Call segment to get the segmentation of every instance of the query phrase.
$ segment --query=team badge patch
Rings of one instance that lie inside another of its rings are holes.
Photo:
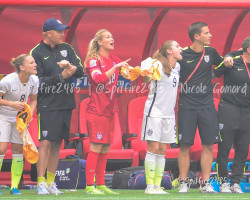
[[[96,61],[97,60],[90,60],[90,67],[92,67],[97,66]]]
[[[103,138],[103,134],[100,132],[98,132],[97,135],[97,139],[101,140]]]
[[[220,123],[219,124],[219,130],[222,130],[224,126],[224,124]]]
[[[47,137],[48,133],[48,131],[42,131],[42,135],[45,137]]]
[[[210,59],[209,55],[205,55],[204,58],[205,62],[207,62],[208,63]]]
[[[60,52],[63,57],[67,57],[67,50],[64,50],[60,51]]]
[[[183,139],[182,138],[182,134],[179,134],[178,137],[179,140]]]
[[[153,130],[151,129],[150,128],[147,132],[148,136],[151,136],[153,134]]]

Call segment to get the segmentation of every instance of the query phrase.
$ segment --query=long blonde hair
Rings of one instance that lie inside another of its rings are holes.
[[[170,76],[171,70],[172,72],[172,68],[169,64],[167,60],[167,50],[171,50],[172,48],[172,43],[175,41],[173,40],[167,40],[169,41],[165,41],[161,46],[160,49],[155,52],[152,57],[153,59],[157,59],[158,60],[162,63],[163,67],[166,71],[165,71],[168,76]]]
[[[102,60],[99,53],[99,46],[98,41],[101,41],[103,36],[102,34],[105,32],[109,32],[108,30],[104,29],[100,29],[95,35],[95,37],[90,41],[87,54],[84,62],[84,68],[85,66],[86,68],[87,62],[90,58],[95,58],[101,62],[102,64]]]

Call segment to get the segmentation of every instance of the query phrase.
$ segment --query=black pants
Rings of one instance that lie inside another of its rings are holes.
[[[244,173],[245,162],[248,155],[249,148],[250,134],[250,107],[239,107],[224,101],[221,101],[219,105],[218,111],[220,132],[222,138],[222,142],[218,144],[217,164],[218,166],[218,174],[222,183],[227,182],[228,176],[227,163],[228,165],[228,157],[232,146],[234,143],[235,154],[232,167],[231,168],[231,186],[235,183],[239,184],[240,183]]]

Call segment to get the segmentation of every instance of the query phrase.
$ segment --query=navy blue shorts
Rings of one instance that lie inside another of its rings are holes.
[[[71,109],[69,110],[59,110],[41,111],[38,115],[39,132],[39,136],[38,139],[40,140],[59,141],[63,139],[67,140],[69,137],[72,110]]]
[[[178,144],[188,144],[193,145],[194,143],[194,139],[197,128],[198,126],[200,136],[202,143],[208,145],[220,142],[221,141],[219,133],[219,129],[218,116],[217,112],[215,108],[195,109],[187,109],[181,108],[179,105],[178,114],[178,121],[177,119],[178,127],[177,136],[178,140]]]

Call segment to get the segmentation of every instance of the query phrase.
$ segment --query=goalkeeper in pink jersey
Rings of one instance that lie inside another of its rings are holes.
[[[113,139],[113,131],[114,125],[113,118],[113,114],[116,104],[117,94],[116,90],[120,67],[126,67],[128,60],[122,62],[119,58],[113,55],[110,55],[110,51],[114,50],[114,40],[112,35],[107,29],[100,29],[95,35],[94,39],[91,40],[85,62],[85,71],[88,76],[88,79],[90,83],[90,91],[91,89],[90,101],[87,107],[87,127],[90,139],[90,150],[87,158],[86,167],[86,179],[87,183],[86,190],[86,194],[119,194],[114,192],[105,186],[105,172],[107,160],[107,156]],[[95,188],[94,178],[96,174],[96,186]]]

